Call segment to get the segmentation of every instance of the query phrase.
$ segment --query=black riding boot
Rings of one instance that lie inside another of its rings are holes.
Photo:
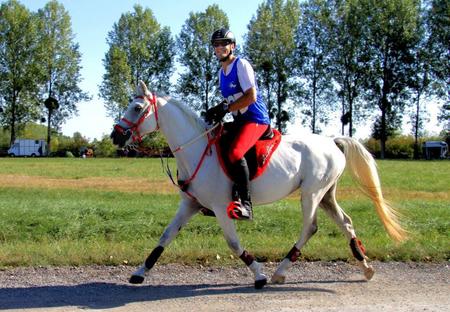
[[[229,216],[236,219],[248,220],[252,220],[253,215],[252,210],[252,205],[250,196],[249,185],[249,171],[246,160],[244,157],[233,164],[232,172],[231,172],[233,180],[236,183],[233,187],[233,192],[232,196],[234,201],[240,201],[240,205],[235,205],[232,212]]]

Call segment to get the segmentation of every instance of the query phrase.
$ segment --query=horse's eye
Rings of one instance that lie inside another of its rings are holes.
[[[140,105],[136,105],[134,109],[136,113],[137,112],[141,112],[141,111],[143,107]]]

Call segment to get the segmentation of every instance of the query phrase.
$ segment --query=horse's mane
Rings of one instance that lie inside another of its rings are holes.
[[[175,105],[177,107],[187,116],[190,123],[192,125],[199,129],[199,130],[204,132],[205,128],[209,128],[208,124],[201,118],[189,107],[180,101],[170,96],[160,96],[162,97],[168,102]]]

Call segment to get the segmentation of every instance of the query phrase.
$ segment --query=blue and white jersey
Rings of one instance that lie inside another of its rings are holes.
[[[248,106],[239,110],[233,112],[233,116],[236,121],[246,121],[255,122],[261,124],[270,124],[270,121],[267,108],[257,87],[253,69],[247,60],[237,58],[228,66],[226,74],[221,68],[219,76],[220,86],[222,95],[227,101],[230,104],[242,96],[245,91],[253,87],[255,87],[257,95],[257,100]]]

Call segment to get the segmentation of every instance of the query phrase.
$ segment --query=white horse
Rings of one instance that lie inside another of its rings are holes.
[[[367,279],[371,279],[374,273],[373,268],[368,264],[362,244],[357,238],[350,218],[336,202],[336,188],[338,180],[347,165],[364,192],[372,199],[379,217],[389,235],[398,242],[406,238],[406,232],[399,222],[397,214],[383,199],[375,161],[365,148],[353,138],[329,138],[317,135],[308,135],[302,137],[284,136],[264,173],[250,183],[253,204],[267,204],[283,198],[301,187],[301,203],[303,215],[303,226],[298,240],[279,265],[271,279],[272,283],[284,283],[288,269],[299,257],[302,248],[317,230],[317,211],[320,206],[336,223],[344,233],[348,241],[352,252]],[[197,213],[205,207],[213,211],[222,229],[226,240],[231,250],[244,261],[255,276],[255,288],[261,288],[268,282],[261,264],[241,246],[233,221],[227,215],[226,208],[231,199],[232,183],[220,166],[215,146],[211,145],[206,129],[212,128],[184,105],[169,97],[157,97],[149,92],[145,84],[141,81],[137,88],[137,96],[129,105],[121,121],[116,125],[111,136],[115,144],[126,146],[141,139],[145,135],[159,129],[166,138],[169,145],[175,156],[180,180],[189,180],[187,193],[180,190],[181,199],[177,213],[160,238],[159,242],[142,265],[130,277],[130,283],[142,283],[146,272],[152,268],[165,248],[175,237],[183,226]]]

